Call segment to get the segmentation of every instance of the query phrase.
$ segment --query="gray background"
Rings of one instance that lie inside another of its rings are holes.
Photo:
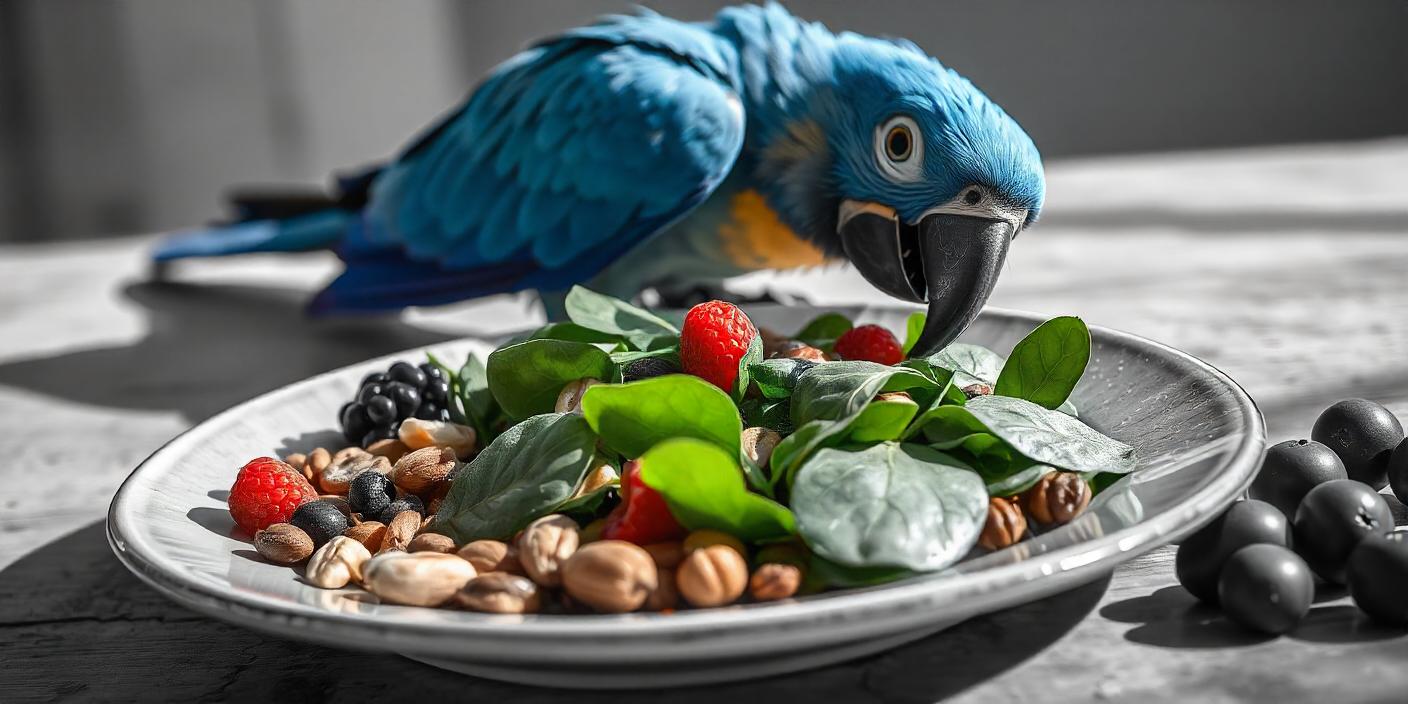
[[[533,39],[631,5],[615,1],[378,2],[374,0],[159,0],[101,3],[72,0],[0,0],[0,241],[76,238],[187,226],[219,214],[222,189],[236,183],[324,183],[328,172],[385,157],[437,114],[453,105],[483,72]],[[1408,133],[1408,3],[1395,1],[1067,2],[798,1],[787,4],[800,16],[865,33],[907,36],[978,83],[1028,127],[1049,160],[1102,153],[1351,139]],[[724,2],[647,1],[643,4],[683,18],[706,19]]]

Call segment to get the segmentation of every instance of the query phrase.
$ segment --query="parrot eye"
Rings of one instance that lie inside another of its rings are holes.
[[[982,192],[976,187],[968,189],[964,194],[963,199],[967,205],[977,205],[982,199]]]
[[[880,125],[875,134],[875,151],[878,164],[882,171],[890,178],[897,181],[918,181],[922,173],[923,147],[923,137],[916,123],[911,117],[904,115],[896,115]]]

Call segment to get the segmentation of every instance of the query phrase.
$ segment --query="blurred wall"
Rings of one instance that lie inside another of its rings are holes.
[[[0,241],[63,238],[188,226],[219,214],[222,189],[236,183],[325,183],[327,172],[390,156],[415,131],[455,103],[487,69],[537,37],[634,5],[620,0],[519,0],[378,2],[374,0],[156,0],[98,3],[75,0],[0,0]],[[1291,0],[1155,2],[1001,0],[985,2],[798,0],[787,3],[796,14],[859,32],[906,36],[974,80],[1028,128],[1048,158],[1097,153],[1348,139],[1408,133],[1408,3],[1392,0],[1338,3]],[[702,20],[727,3],[674,0],[641,3],[673,16]]]

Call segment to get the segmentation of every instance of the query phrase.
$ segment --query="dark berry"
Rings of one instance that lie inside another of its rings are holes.
[[[1347,478],[1347,472],[1341,460],[1329,447],[1321,443],[1304,439],[1286,441],[1273,446],[1267,451],[1261,467],[1249,491],[1250,497],[1265,501],[1275,506],[1289,518],[1294,517],[1296,509],[1304,496],[1314,487],[1326,481]]]
[[[394,381],[406,384],[416,389],[423,388],[427,382],[427,374],[420,369],[406,362],[396,362],[388,369],[388,376]]]
[[[374,426],[384,426],[393,423],[397,416],[397,406],[389,397],[377,395],[364,401],[367,416],[372,422]]]
[[[353,512],[369,517],[380,516],[395,498],[396,489],[393,482],[385,475],[372,471],[365,471],[355,477],[349,486],[348,501]]]
[[[1388,465],[1389,484],[1395,496],[1404,503],[1408,503],[1408,438],[1397,446],[1391,454]]]
[[[1293,527],[1296,550],[1322,580],[1343,585],[1346,578],[1345,569],[1347,560],[1360,541],[1368,535],[1383,535],[1394,529],[1394,522],[1390,507],[1382,496],[1363,483],[1351,480],[1334,480],[1318,485],[1305,495],[1296,512]]]
[[[1375,620],[1386,625],[1398,627],[1408,626],[1408,533],[1394,531],[1384,536],[1370,535],[1364,538],[1352,552],[1346,572],[1350,594],[1359,608]]]
[[[327,501],[317,500],[300,505],[292,514],[289,523],[303,530],[311,537],[316,547],[320,547],[336,536],[341,535],[349,526],[347,518],[336,506]]]
[[[387,396],[387,384],[379,383],[374,383],[362,387],[357,394],[357,402],[365,404],[371,399],[380,396]]]
[[[428,381],[426,386],[422,393],[423,400],[433,402],[437,404],[444,405],[448,398],[450,391],[450,387],[449,382],[443,379],[433,379]]]
[[[1249,545],[1265,543],[1284,547],[1290,544],[1290,530],[1287,517],[1269,503],[1256,500],[1248,500],[1235,503],[1220,516],[1181,543],[1175,557],[1175,569],[1178,580],[1191,594],[1208,604],[1218,604],[1218,580],[1224,564],[1232,554]]]
[[[627,382],[667,375],[681,372],[680,368],[672,362],[666,359],[658,357],[645,357],[633,361],[627,364],[623,371],[623,380]]]
[[[361,438],[360,443],[361,447],[367,447],[376,442],[382,440],[398,438],[398,428],[394,425],[376,427],[369,431]]]
[[[1285,547],[1267,544],[1245,546],[1232,555],[1223,567],[1218,586],[1222,609],[1230,619],[1252,630],[1274,635],[1285,633],[1293,629],[1308,612],[1314,597],[1314,583],[1310,570],[1299,556]]]
[[[372,429],[374,425],[368,416],[365,408],[362,404],[354,402],[344,405],[340,413],[340,422],[345,439],[350,443],[358,443]]]
[[[418,389],[403,382],[393,382],[387,386],[387,395],[395,404],[397,417],[403,419],[412,416],[421,403],[421,395]]]
[[[423,420],[439,420],[439,416],[441,408],[440,405],[428,400],[423,402],[417,410],[414,417]]]
[[[1387,485],[1388,461],[1393,449],[1404,440],[1404,430],[1398,419],[1382,405],[1363,399],[1347,399],[1330,406],[1319,417],[1313,426],[1311,438],[1325,444],[1339,456],[1345,466],[1349,478],[1367,484],[1377,490]]]
[[[433,380],[436,379],[445,379],[445,373],[438,367],[427,362],[418,365],[418,368],[426,375],[427,379]]]
[[[400,513],[407,511],[414,511],[424,517],[426,510],[424,504],[418,496],[408,494],[390,502],[387,508],[383,511],[378,519],[381,522],[389,525],[392,519]]]
[[[374,384],[383,384],[389,381],[389,377],[384,373],[379,372],[366,375],[359,384],[359,388],[364,388],[369,385]]]

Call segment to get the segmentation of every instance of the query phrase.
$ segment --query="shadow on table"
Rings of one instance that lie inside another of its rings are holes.
[[[238,402],[308,376],[382,354],[450,339],[445,335],[413,327],[392,316],[312,320],[304,316],[307,292],[300,289],[226,285],[196,285],[168,282],[143,282],[126,285],[122,295],[148,312],[147,336],[128,346],[99,348],[0,364],[0,384],[79,402],[102,406],[148,410],[177,410],[190,421],[199,421]]]
[[[1146,595],[1108,604],[1100,610],[1100,615],[1113,621],[1136,624],[1123,635],[1128,640],[1141,644],[1172,648],[1234,648],[1266,642],[1275,637],[1249,631],[1228,619],[1219,609],[1202,604],[1180,586],[1169,586]],[[1309,642],[1326,643],[1370,642],[1400,637],[1408,631],[1376,625],[1350,603],[1344,603],[1344,589],[1321,586],[1315,604],[1300,625],[1285,637]]]
[[[0,663],[0,691],[47,699],[82,692],[108,700],[375,701],[390,697],[428,701],[426,695],[452,700],[628,703],[662,701],[662,692],[576,692],[536,689],[447,673],[391,655],[344,651],[268,637],[195,614],[171,603],[126,571],[110,553],[100,521],[42,546],[0,572]],[[962,691],[1021,663],[1059,639],[1094,609],[1110,582],[1107,577],[1062,594],[960,624],[947,631],[886,653],[831,667],[758,681],[669,691],[670,702],[765,701],[932,701]]]

